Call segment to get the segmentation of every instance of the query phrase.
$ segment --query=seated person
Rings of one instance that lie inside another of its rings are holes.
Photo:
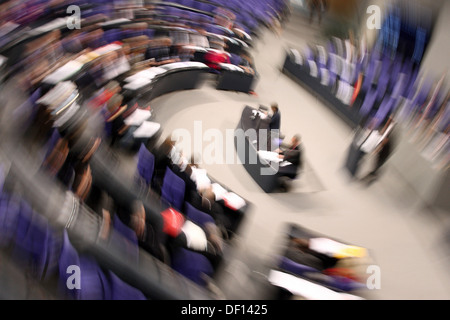
[[[302,156],[301,139],[299,135],[294,135],[291,139],[290,145],[286,147],[282,146],[277,151],[279,154],[279,158],[283,160],[280,164],[277,175],[280,177],[285,176],[294,180],[297,176],[298,168],[302,168],[303,163],[302,162]]]
[[[111,140],[111,146],[118,140],[125,136],[125,134],[129,128],[125,123],[122,115],[126,110],[127,106],[122,106],[123,96],[119,94],[114,94],[108,101],[106,107],[106,123],[110,130]]]
[[[145,60],[151,59],[155,59],[155,65],[157,66],[170,63],[177,62],[179,61],[179,58],[172,56],[172,41],[170,37],[162,37],[160,38],[156,38],[151,40],[147,49],[145,53]]]
[[[151,138],[155,136],[159,129],[160,125],[157,123],[150,121],[144,121],[139,125],[129,125],[126,121],[126,116],[129,112],[133,112],[137,106],[132,106],[129,110],[127,105],[122,105],[124,97],[120,94],[115,94],[108,100],[105,111],[104,109],[105,121],[105,129],[111,140],[111,145],[114,145],[118,140],[121,146],[127,148],[134,148],[140,146],[141,143],[148,144]]]

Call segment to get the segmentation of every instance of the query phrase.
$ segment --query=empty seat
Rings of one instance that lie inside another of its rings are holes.
[[[153,154],[148,150],[144,144],[141,144],[138,154],[137,173],[140,178],[144,181],[147,186],[150,186],[152,182],[155,165],[155,158]]]
[[[182,211],[185,197],[185,183],[182,178],[178,177],[170,168],[167,168],[164,176],[163,183],[161,191],[161,197],[166,203],[174,208],[179,211]]]
[[[187,249],[182,248],[178,248],[172,255],[171,265],[173,269],[200,286],[205,286],[207,283],[204,277],[205,275],[209,277],[213,275],[214,271],[213,267],[210,261],[203,255],[199,253],[191,251]]]
[[[116,300],[146,300],[145,295],[141,291],[134,287],[130,285],[118,277],[117,275],[110,271],[106,272],[107,278],[104,279],[108,281],[108,285],[110,289],[110,297],[107,299]]]

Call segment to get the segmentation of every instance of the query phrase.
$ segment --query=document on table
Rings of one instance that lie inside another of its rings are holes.
[[[234,210],[238,210],[244,206],[245,206],[246,203],[245,200],[236,194],[232,192],[228,192],[222,196],[226,206]]]
[[[152,137],[159,130],[161,125],[158,123],[153,122],[149,121],[144,121],[139,128],[136,129],[133,134],[135,138],[145,138]]]
[[[74,74],[80,70],[83,66],[83,64],[77,61],[73,60],[68,62],[43,79],[44,84],[45,83],[52,84],[56,84],[67,79]]]
[[[320,285],[284,272],[279,271],[275,270],[270,270],[268,278],[269,282],[274,285],[285,289],[295,295],[303,297],[309,300],[364,300],[364,299],[355,295],[344,293],[337,292]]]
[[[145,121],[150,118],[151,114],[150,110],[145,110],[137,108],[133,113],[124,120],[125,124],[131,126],[139,126]]]
[[[228,191],[219,184],[217,183],[213,183],[212,185],[212,189],[215,195],[215,200],[218,201],[223,199],[223,197]]]
[[[258,153],[259,157],[267,161],[276,162],[280,163],[279,162],[283,161],[283,160],[279,158],[279,154],[275,152],[269,151],[259,150]]]

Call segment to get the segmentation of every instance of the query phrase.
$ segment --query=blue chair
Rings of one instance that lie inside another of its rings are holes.
[[[213,267],[210,261],[205,256],[200,253],[194,252],[187,249],[182,248],[178,248],[172,255],[171,265],[173,269],[185,277],[189,279],[195,283],[201,286],[205,286],[207,284],[203,276],[204,275],[210,277],[213,275],[214,271]]]
[[[115,274],[111,271],[108,271],[106,274],[108,282],[108,285],[110,289],[110,300],[148,300],[145,296],[141,291],[134,287],[130,285],[121,279]]]
[[[142,178],[147,186],[150,186],[152,182],[154,172],[155,164],[155,158],[153,154],[148,150],[144,144],[141,144],[138,154],[137,172],[140,178]]]
[[[122,223],[122,221],[114,214],[113,221],[113,229],[110,236],[110,244],[112,245],[120,251],[126,259],[136,265],[138,264],[139,258],[139,245],[137,237],[134,231],[130,228]]]
[[[80,259],[77,251],[72,245],[70,241],[66,230],[64,230],[63,238],[63,242],[61,250],[61,254],[59,260],[59,277],[58,286],[60,293],[64,298],[68,299],[79,300],[80,298],[80,289],[68,289],[67,282],[70,275],[68,272],[68,268],[73,265],[80,267]]]
[[[380,126],[383,122],[393,110],[395,106],[397,99],[396,97],[392,97],[388,95],[383,100],[381,104],[374,117],[375,117],[375,126],[376,128]]]
[[[14,243],[15,239],[15,234],[17,229],[18,219],[20,211],[20,201],[17,197],[11,196],[7,194],[2,193],[0,196],[0,248],[8,248]]]
[[[48,157],[55,147],[57,143],[61,136],[57,128],[53,128],[52,131],[50,138],[47,143],[46,145],[46,149],[47,149],[43,160],[45,161]]]
[[[47,253],[49,232],[49,228],[47,220],[39,214],[33,211],[31,207],[25,201],[21,201],[20,211],[18,216],[14,247],[12,252],[12,256],[18,263],[31,271],[32,275],[39,279],[41,279],[44,275],[47,259]]]
[[[105,300],[109,298],[108,294],[109,294],[107,283],[103,275],[103,271],[93,257],[86,255],[80,255],[71,243],[66,230],[64,230],[62,247],[58,265],[59,275],[58,288],[63,298],[75,300]],[[80,288],[69,288],[70,278],[73,274],[69,268],[71,266],[79,267],[80,273]]]
[[[199,210],[186,201],[185,204],[185,213],[188,218],[195,223],[202,227],[204,227],[206,223],[211,223],[215,224],[213,217],[206,213]]]
[[[163,181],[161,192],[161,197],[166,203],[174,208],[179,211],[182,211],[183,205],[185,198],[185,189],[186,189],[184,180],[178,176],[169,168],[167,168],[164,176]]]
[[[375,88],[371,88],[364,98],[364,101],[359,111],[359,114],[363,117],[367,116],[372,110],[373,107],[376,101],[378,95],[377,93],[377,89]]]
[[[20,119],[20,118],[25,116],[26,119],[24,123],[25,127],[29,127],[35,118],[37,114],[38,110],[37,109],[37,101],[41,96],[41,88],[39,88],[34,91],[26,101],[21,105],[14,109],[13,114],[12,114],[14,119]]]
[[[302,276],[306,274],[307,273],[319,273],[320,271],[316,269],[296,262],[290,259],[285,257],[281,257],[279,268],[283,270],[293,274]]]
[[[80,278],[81,288],[79,289],[80,293],[79,300],[107,300],[108,296],[108,292],[106,292],[106,288],[107,288],[102,280],[102,275],[103,271],[93,257],[86,255],[79,255],[80,265]]]

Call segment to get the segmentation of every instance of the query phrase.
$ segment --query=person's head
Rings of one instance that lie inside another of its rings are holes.
[[[291,138],[291,144],[294,145],[299,145],[301,142],[301,136],[297,134],[295,135]]]
[[[114,113],[121,105],[123,100],[123,96],[120,94],[114,94],[108,101],[107,106],[108,110],[110,113]]]
[[[276,103],[272,103],[271,105],[271,109],[274,114],[278,112],[279,108],[278,109],[278,104]]]
[[[109,81],[105,86],[105,89],[114,94],[116,94],[120,93],[121,89],[121,88],[118,82],[114,80],[111,80],[113,81]]]
[[[131,214],[136,217],[141,219],[145,219],[145,210],[144,206],[142,202],[138,200],[136,200],[132,202],[131,207]]]

